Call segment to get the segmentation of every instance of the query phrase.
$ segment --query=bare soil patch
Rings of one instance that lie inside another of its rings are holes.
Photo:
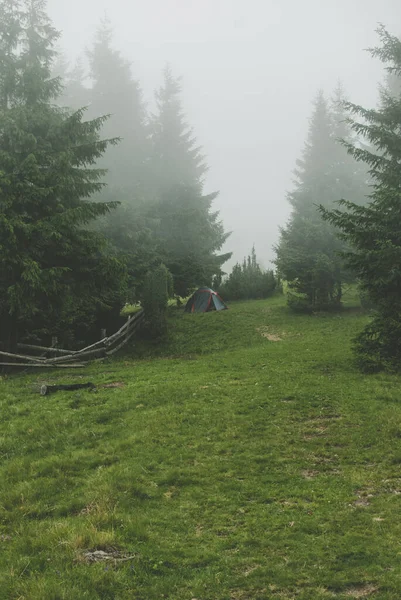
[[[271,332],[268,327],[265,326],[257,328],[258,333],[263,337],[273,342],[278,342],[282,341],[282,337],[281,337],[275,333]]]

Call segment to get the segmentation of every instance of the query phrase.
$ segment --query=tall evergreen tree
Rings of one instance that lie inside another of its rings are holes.
[[[326,220],[339,228],[343,237],[351,247],[344,254],[347,265],[357,274],[364,290],[369,296],[376,308],[375,316],[357,340],[357,349],[361,366],[368,370],[390,367],[399,369],[401,357],[401,174],[400,166],[401,158],[401,94],[396,95],[392,93],[382,95],[380,108],[370,110],[349,102],[347,108],[354,117],[351,125],[354,132],[368,141],[371,147],[362,147],[351,144],[345,145],[355,159],[367,165],[373,181],[371,201],[364,207],[348,200],[342,200],[339,209],[331,210],[321,209]],[[378,31],[382,45],[372,51],[373,56],[378,57],[386,66],[388,73],[401,80],[401,41],[381,27]]]
[[[63,334],[66,328],[87,330],[99,311],[119,300],[124,272],[119,262],[107,256],[103,248],[102,238],[85,227],[89,222],[112,209],[114,205],[97,203],[90,200],[90,195],[101,190],[103,171],[92,167],[109,145],[109,141],[99,141],[98,133],[106,119],[101,118],[88,122],[83,122],[83,109],[72,114],[56,107],[54,102],[60,91],[60,80],[50,76],[58,33],[53,27],[45,11],[45,0],[0,0],[0,11],[7,14],[7,19],[0,22],[0,47],[2,51],[0,71],[0,338],[6,348],[14,349],[19,335],[25,335],[28,328],[43,333]]]
[[[349,114],[346,109],[348,99],[340,81],[334,91],[330,107],[332,122],[332,138],[334,143],[332,149],[333,156],[332,161],[332,170],[333,174],[332,181],[333,186],[331,203],[343,198],[352,198],[355,203],[360,204],[366,203],[366,198],[369,193],[369,176],[366,167],[346,151],[342,142],[357,144],[361,145],[362,142],[351,129],[349,122]]]
[[[212,204],[218,193],[204,195],[203,191],[204,177],[207,171],[205,159],[197,143],[192,129],[187,125],[181,103],[181,81],[174,77],[169,66],[165,68],[163,85],[156,93],[157,112],[151,120],[152,141],[151,168],[153,177],[152,192],[155,202],[154,213],[159,223],[156,233],[157,245],[161,258],[173,275],[176,294],[184,296],[193,286],[211,284],[214,275],[220,274],[222,265],[227,261],[231,254],[217,255],[228,237],[218,217],[218,213],[212,210]]]
[[[380,86],[379,90],[381,98],[383,98],[383,102],[385,102],[386,97],[390,96],[397,99],[401,94],[401,80],[399,76],[396,71],[390,68],[385,71],[384,85]]]
[[[2,110],[6,111],[14,100],[17,81],[17,66],[18,58],[17,49],[20,41],[21,31],[21,17],[20,4],[12,0],[3,0],[0,4],[0,105]]]
[[[156,101],[157,111],[151,120],[152,140],[152,170],[154,174],[155,195],[159,195],[179,185],[202,188],[204,177],[208,169],[200,148],[197,144],[193,131],[186,122],[181,103],[181,80],[173,76],[170,66],[166,66],[163,75],[163,84],[156,93]]]
[[[106,137],[121,137],[121,142],[117,147],[109,148],[105,155],[103,160],[108,169],[107,180],[110,186],[122,192],[126,190],[131,199],[134,191],[136,197],[141,197],[144,193],[146,165],[149,153],[148,144],[147,116],[141,88],[138,81],[133,78],[130,65],[113,46],[113,32],[109,22],[105,19],[98,28],[92,48],[88,52],[90,71],[90,76],[92,80],[90,114],[94,119],[106,114],[111,116],[104,125],[103,132]]]
[[[204,195],[195,187],[186,187],[182,184],[169,189],[161,198],[155,209],[158,216],[158,226],[155,232],[155,240],[158,253],[173,276],[175,293],[183,298],[194,288],[204,285],[211,286],[214,276],[220,274],[222,266],[230,257],[232,253],[222,254],[217,254],[228,237],[220,220],[218,212],[212,212],[212,204],[217,194]]]
[[[338,301],[339,291],[336,287],[338,276],[338,265],[331,248],[328,250],[327,242],[330,228],[323,225],[317,211],[318,202],[330,206],[331,198],[332,170],[332,123],[328,105],[323,93],[319,92],[314,104],[314,108],[309,128],[308,138],[301,159],[297,161],[295,190],[289,194],[288,198],[292,208],[292,214],[287,227],[283,228],[279,245],[276,249],[277,255],[276,263],[280,273],[288,282],[291,290],[302,295],[300,299],[289,294],[289,299],[295,307],[304,307],[309,309],[327,307],[330,302]]]
[[[340,306],[342,294],[342,282],[349,276],[344,273],[343,262],[338,253],[343,247],[343,243],[339,240],[334,228],[328,223],[323,221],[317,209],[319,204],[329,208],[341,197],[357,197],[357,201],[361,201],[365,190],[363,173],[359,172],[353,159],[348,157],[344,149],[338,142],[338,138],[349,139],[350,133],[343,107],[344,95],[342,87],[338,86],[330,107],[322,92],[317,95],[310,124],[308,137],[301,160],[297,162],[295,189],[289,195],[289,200],[292,206],[292,213],[288,225],[282,229],[280,241],[276,249],[277,255],[276,263],[280,273],[289,283],[289,304],[295,308],[313,310]]]
[[[91,104],[90,113],[94,118],[107,113],[111,115],[104,127],[103,132],[107,137],[121,137],[119,146],[108,149],[100,164],[108,169],[107,188],[102,190],[101,199],[109,201],[117,198],[120,202],[119,208],[98,221],[97,227],[111,242],[119,254],[124,256],[130,276],[131,297],[137,299],[147,271],[155,264],[159,262],[152,233],[155,226],[154,218],[149,216],[149,183],[152,179],[149,167],[150,143],[146,110],[140,85],[132,76],[131,65],[113,46],[113,32],[108,20],[102,22],[96,34],[92,48],[88,53],[92,87],[90,91]]]

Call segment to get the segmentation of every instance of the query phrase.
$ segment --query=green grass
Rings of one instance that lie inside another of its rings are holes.
[[[229,311],[196,316],[172,311],[170,339],[159,345],[141,342],[113,361],[91,366],[84,372],[48,372],[13,376],[0,381],[0,600],[83,600],[87,599],[140,600],[240,600],[289,599],[304,600],[363,598],[400,600],[401,596],[401,418],[400,377],[385,375],[363,376],[352,363],[351,340],[368,318],[351,306],[339,315],[294,316],[288,312],[281,297],[265,301],[232,304]],[[39,396],[37,384],[83,380],[101,385],[121,381],[125,387]],[[85,551],[119,551],[130,560],[86,563]]]

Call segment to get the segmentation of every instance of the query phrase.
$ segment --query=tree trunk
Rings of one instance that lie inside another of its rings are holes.
[[[342,285],[341,281],[338,281],[336,285],[336,302],[339,304],[341,304],[342,296]]]

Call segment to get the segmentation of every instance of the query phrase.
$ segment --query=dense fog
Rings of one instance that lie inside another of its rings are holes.
[[[255,0],[249,2],[238,0],[151,0],[145,3],[120,0],[71,0],[67,2],[49,0],[49,12],[57,28],[63,31],[61,45],[72,61],[90,45],[101,18],[107,15],[115,30],[114,44],[132,63],[134,77],[140,81],[147,101],[152,107],[154,89],[160,85],[162,68],[169,62],[175,75],[182,75],[184,108],[208,161],[207,189],[221,191],[214,205],[220,210],[226,229],[233,232],[226,245],[226,249],[234,252],[233,260],[241,259],[255,242],[258,256],[266,266],[273,257],[272,245],[277,241],[279,226],[285,223],[289,210],[286,195],[292,184],[292,171],[303,146],[312,107],[311,103],[318,89],[323,88],[329,96],[338,80],[342,80],[346,92],[352,101],[370,106],[377,102],[377,84],[382,79],[383,67],[363,50],[377,43],[375,29],[380,21],[395,35],[400,31],[401,8],[397,0],[351,0],[322,1],[318,0]]]

